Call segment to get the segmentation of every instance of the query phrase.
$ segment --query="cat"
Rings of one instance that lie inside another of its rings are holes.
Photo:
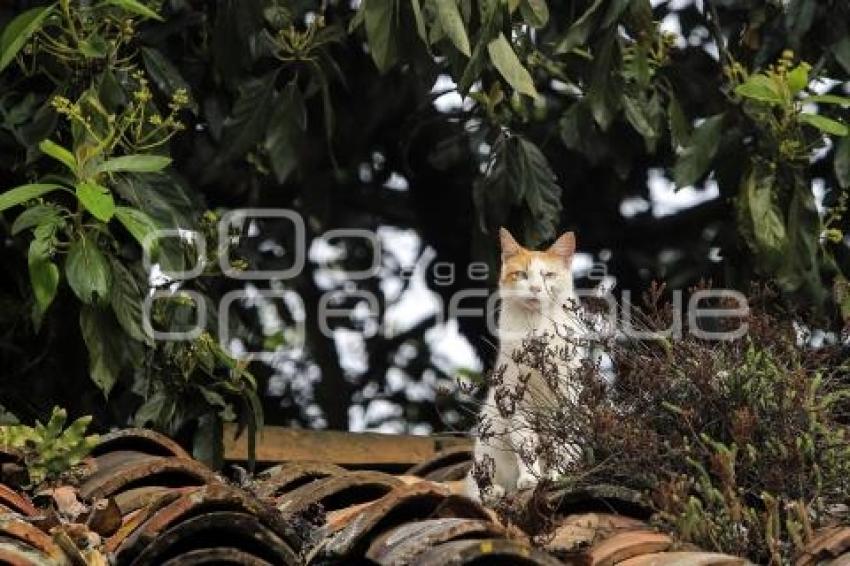
[[[491,385],[479,416],[479,429],[475,439],[474,456],[478,466],[488,462],[492,464],[490,483],[481,494],[474,467],[465,480],[465,494],[477,500],[496,500],[509,493],[535,487],[543,475],[551,472],[538,456],[531,461],[527,454],[534,454],[538,438],[521,416],[543,408],[548,387],[541,373],[515,362],[514,355],[530,336],[544,336],[545,340],[579,330],[573,306],[578,305],[570,266],[577,246],[574,232],[565,232],[545,251],[534,251],[521,247],[507,229],[500,228],[501,262],[499,289],[501,308],[497,330],[499,342],[498,355],[494,370],[500,374],[500,388],[515,390],[525,381],[525,393],[516,403],[516,411],[504,417],[498,407],[497,388]],[[569,359],[567,368],[558,368],[557,376],[566,375],[580,362]]]

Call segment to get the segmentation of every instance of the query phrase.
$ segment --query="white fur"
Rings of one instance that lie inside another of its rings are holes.
[[[470,473],[466,480],[466,491],[469,496],[487,502],[520,489],[535,487],[543,474],[547,473],[546,466],[539,460],[526,464],[516,451],[520,450],[533,451],[538,441],[537,437],[520,415],[541,410],[552,397],[548,386],[539,372],[518,365],[512,359],[512,353],[522,347],[522,341],[531,335],[547,334],[556,337],[566,332],[578,332],[579,326],[574,310],[569,309],[576,299],[568,263],[553,270],[551,263],[535,258],[530,262],[526,279],[514,283],[515,290],[499,289],[502,306],[498,327],[499,351],[495,366],[507,365],[503,386],[512,391],[517,387],[521,375],[530,374],[527,391],[520,401],[514,414],[504,419],[496,406],[495,391],[491,386],[481,411],[481,422],[486,423],[492,436],[483,440],[476,434],[474,454],[477,463],[489,456],[494,461],[495,467],[491,490],[482,494]],[[559,376],[566,376],[581,362],[578,356],[568,367],[559,368]],[[539,305],[529,306],[528,297],[538,297]]]

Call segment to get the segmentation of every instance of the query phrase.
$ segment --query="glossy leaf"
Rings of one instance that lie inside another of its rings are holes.
[[[844,189],[850,188],[850,137],[845,137],[837,142],[834,158],[834,169],[836,177],[840,186]]]
[[[122,262],[110,257],[112,273],[112,285],[110,295],[110,304],[117,321],[126,333],[134,340],[152,345],[152,338],[144,331],[142,322],[144,295],[140,283],[130,270]]]
[[[785,103],[785,99],[775,81],[769,77],[759,74],[752,76],[745,82],[735,88],[736,94],[745,98],[775,105],[780,105]]]
[[[197,111],[197,103],[191,97],[191,89],[189,85],[172,62],[162,55],[159,50],[149,47],[141,47],[142,60],[148,74],[158,89],[170,98],[177,90],[182,89],[190,96],[190,101],[189,106],[193,111]]]
[[[111,282],[111,269],[108,261],[93,239],[84,235],[72,243],[66,259],[65,272],[69,285],[80,300],[87,304],[97,301],[108,301]]]
[[[566,53],[578,46],[586,43],[593,29],[602,7],[606,4],[603,0],[594,0],[590,7],[572,24],[565,35],[557,45],[556,52],[561,54]]]
[[[42,225],[60,226],[64,222],[60,213],[59,208],[54,205],[49,204],[32,206],[24,210],[15,220],[12,226],[11,231],[12,235],[16,235],[25,230]]]
[[[708,171],[719,148],[722,135],[722,128],[724,116],[722,114],[708,118],[694,130],[690,143],[680,154],[674,167],[674,179],[677,187],[681,188],[692,185],[701,179]]]
[[[822,95],[814,95],[806,98],[804,102],[810,102],[826,104],[837,105],[845,108],[850,107],[850,97],[841,96],[829,94]]]
[[[48,139],[46,139],[39,143],[39,148],[42,152],[63,164],[72,172],[75,172],[77,168],[77,164],[76,159],[70,151],[58,144]]]
[[[87,349],[89,361],[89,374],[91,379],[97,386],[106,398],[118,380],[125,355],[122,351],[122,332],[109,312],[99,307],[84,305],[80,312],[79,324],[83,339]]]
[[[39,29],[45,19],[51,12],[54,5],[33,8],[20,14],[7,24],[0,35],[0,71],[6,68],[24,45],[31,35]]]
[[[139,209],[122,206],[118,206],[115,210],[115,218],[121,223],[140,245],[147,248],[148,254],[155,254],[158,243],[158,239],[155,238],[156,232],[160,228],[156,222],[147,214]]]
[[[34,319],[37,326],[55,298],[60,277],[58,268],[51,258],[55,226],[46,225],[44,229],[36,230],[28,251],[28,270],[34,297],[36,301]]]
[[[366,33],[371,56],[379,71],[384,72],[391,68],[398,59],[398,52],[397,39],[395,33],[395,0],[366,0],[363,7]]]
[[[845,124],[821,115],[806,113],[802,113],[798,116],[800,121],[816,128],[824,133],[839,136],[846,136],[848,133],[848,128]]]
[[[493,64],[505,80],[517,91],[523,94],[534,97],[538,96],[532,77],[519,60],[507,39],[501,32],[498,37],[488,44],[488,51]]]
[[[118,7],[132,14],[138,15],[143,17],[162,21],[162,17],[156,12],[140,2],[136,0],[104,0],[105,3]]]
[[[438,18],[441,26],[446,35],[455,47],[462,53],[468,57],[471,57],[471,48],[465,25],[456,0],[434,0],[436,5]]]
[[[76,190],[77,197],[89,213],[90,213],[96,218],[104,222],[108,222],[113,217],[115,210],[115,204],[111,192],[106,188],[95,183],[87,182],[77,183]]]
[[[126,172],[133,172],[142,173],[157,172],[166,168],[172,161],[170,157],[154,155],[135,154],[111,158],[98,165],[95,170],[97,173]]]
[[[522,0],[520,7],[520,12],[524,21],[532,27],[541,28],[547,24],[549,19],[549,12],[546,0]]]
[[[19,186],[0,194],[0,211],[2,211],[59,189],[65,189],[62,185],[47,183],[38,183]]]

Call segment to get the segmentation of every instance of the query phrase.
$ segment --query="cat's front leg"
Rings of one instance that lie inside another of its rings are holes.
[[[526,430],[512,432],[511,437],[517,463],[518,473],[516,484],[517,489],[522,490],[534,488],[539,482],[542,475],[542,467],[540,459],[537,455],[537,447],[539,440],[536,434]]]

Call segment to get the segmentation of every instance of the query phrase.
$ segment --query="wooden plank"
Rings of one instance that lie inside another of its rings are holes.
[[[375,433],[354,433],[335,431],[322,431],[266,426],[257,437],[256,453],[257,461],[267,463],[298,461],[315,461],[354,466],[361,465],[413,465],[431,457],[442,449],[462,445],[471,445],[471,439],[461,437],[396,435]],[[227,423],[224,427],[224,456],[227,461],[247,461],[247,432],[234,439],[237,428],[235,424]]]

